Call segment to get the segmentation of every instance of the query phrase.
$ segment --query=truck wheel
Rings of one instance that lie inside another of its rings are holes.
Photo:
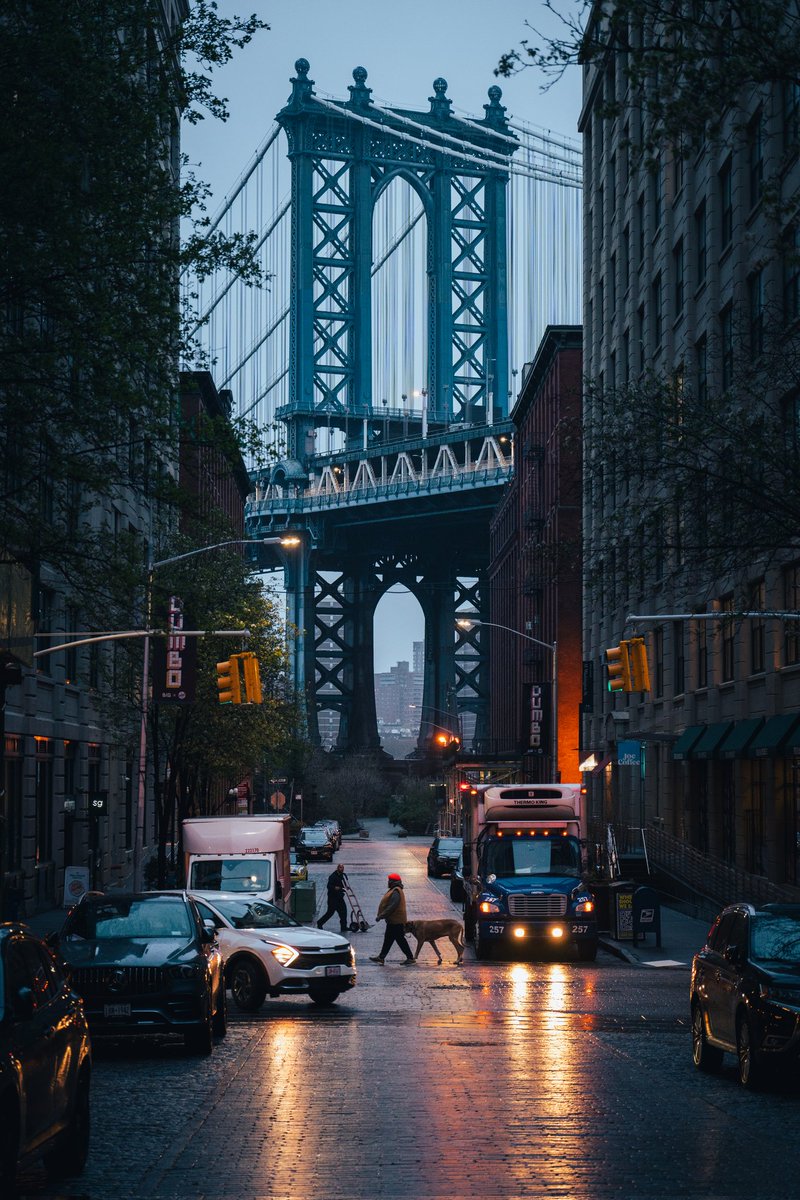
[[[474,937],[474,943],[476,958],[480,960],[489,960],[492,956],[492,947],[480,933],[480,923],[476,922]]]
[[[597,941],[591,941],[587,942],[582,942],[577,944],[577,948],[578,960],[586,962],[592,962],[596,960],[598,945]]]
[[[234,1002],[241,1012],[255,1012],[259,1010],[265,999],[267,988],[267,982],[263,969],[255,962],[246,958],[233,959],[228,970],[228,982]]]

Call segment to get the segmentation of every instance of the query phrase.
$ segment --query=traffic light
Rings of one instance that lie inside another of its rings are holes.
[[[242,704],[238,656],[234,655],[230,659],[216,663],[217,676],[218,698],[220,703]]]
[[[260,678],[258,658],[254,652],[244,652],[238,656],[242,664],[244,677],[246,703],[262,704],[262,691]]]
[[[644,638],[636,637],[628,641],[631,683],[631,691],[640,692],[650,691],[650,680],[646,646]]]
[[[608,690],[612,692],[631,692],[631,667],[629,655],[629,644],[626,640],[622,640],[618,647],[611,648],[606,650],[608,678]]]

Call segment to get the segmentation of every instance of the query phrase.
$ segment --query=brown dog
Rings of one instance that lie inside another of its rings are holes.
[[[417,943],[414,960],[418,959],[422,947],[426,942],[430,943],[436,954],[438,963],[442,964],[442,957],[435,942],[437,938],[448,937],[457,952],[456,965],[462,965],[464,947],[463,928],[461,923],[454,919],[432,919],[430,920],[417,920],[408,922],[405,927],[406,932],[410,933],[416,938]]]

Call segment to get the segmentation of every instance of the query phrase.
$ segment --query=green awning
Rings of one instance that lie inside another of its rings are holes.
[[[765,757],[777,753],[800,720],[800,714],[794,713],[770,717],[772,718],[767,719],[764,726],[751,743],[749,753],[756,757]]]
[[[734,759],[738,757],[744,757],[749,744],[764,723],[764,719],[760,717],[749,719],[735,723],[731,730],[720,746],[718,752],[720,757],[724,759]]]
[[[711,724],[706,727],[704,732],[691,751],[691,758],[707,759],[713,757],[719,746],[731,729],[733,723],[728,721]]]
[[[705,731],[707,727],[703,725],[688,726],[678,738],[673,747],[672,753],[673,759],[682,760],[688,758],[691,749]]]

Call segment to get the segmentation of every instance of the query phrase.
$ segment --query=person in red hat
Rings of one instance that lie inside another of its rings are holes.
[[[383,944],[380,953],[376,956],[371,956],[371,960],[383,965],[387,954],[392,945],[396,942],[406,956],[405,965],[411,965],[415,962],[412,952],[405,936],[405,927],[407,920],[406,905],[402,881],[400,874],[390,873],[387,880],[388,888],[379,904],[376,920],[386,920],[386,927]]]

